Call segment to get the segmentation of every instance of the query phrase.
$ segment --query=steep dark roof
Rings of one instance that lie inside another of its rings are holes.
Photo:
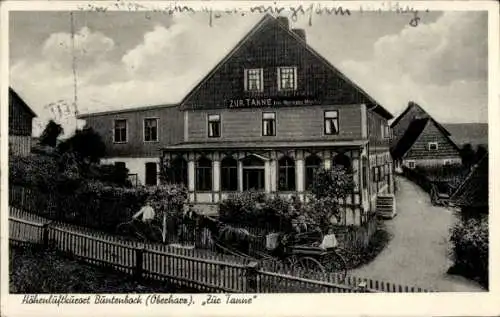
[[[396,145],[391,151],[392,156],[396,159],[401,157],[410,149],[421,134],[425,128],[427,124],[431,119],[429,118],[425,118],[421,119],[416,119],[412,121],[405,132],[403,136]]]
[[[362,96],[368,100],[371,106],[369,109],[379,113],[381,115],[388,120],[393,118],[393,115],[376,101],[367,93],[363,89],[353,82],[320,54],[307,44],[304,37],[303,38],[288,28],[282,25],[282,23],[277,23],[277,25],[288,32],[288,34],[326,65],[337,75],[355,88]],[[207,75],[201,79],[198,83],[183,99],[180,104],[182,110],[189,99],[202,87],[203,83],[213,76],[243,45],[252,38],[263,25],[277,19],[268,13],[237,43],[237,44]]]
[[[421,106],[416,103],[412,101],[410,101],[406,109],[390,124],[391,128],[395,126],[412,108],[416,108],[422,112],[427,116],[425,117],[431,118],[439,129],[445,134],[449,137],[451,135],[449,131],[443,126],[438,122],[431,117]]]
[[[486,154],[477,164],[472,170],[461,185],[457,189],[452,195],[450,201],[453,204],[457,206],[478,207],[488,207],[488,154]]]
[[[26,103],[17,93],[12,87],[9,87],[9,99],[15,99],[18,103],[20,105],[33,117],[37,117],[36,113],[29,107]]]

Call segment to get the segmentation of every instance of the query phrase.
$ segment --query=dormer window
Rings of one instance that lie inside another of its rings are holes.
[[[263,91],[263,70],[264,69],[261,68],[257,69],[245,69],[244,73],[244,77],[245,91],[254,92],[259,92]]]
[[[278,90],[281,91],[293,91],[297,90],[297,68],[295,67],[279,67],[278,70]]]
[[[438,150],[438,143],[436,142],[429,142],[428,145],[428,150],[433,151]]]

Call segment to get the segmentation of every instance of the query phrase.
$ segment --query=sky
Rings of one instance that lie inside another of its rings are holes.
[[[130,12],[75,12],[73,16],[75,39],[73,48],[71,38],[71,20],[69,12],[10,12],[9,46],[10,50],[10,84],[38,115],[34,125],[34,135],[38,135],[50,118],[64,125],[66,137],[76,128],[73,109],[75,77],[77,88],[77,108],[79,113],[85,113],[179,102],[236,44],[261,18],[263,14],[223,14],[214,16],[210,26],[208,13],[179,13],[172,15],[160,13]],[[308,44],[367,92],[395,116],[399,115],[411,100],[417,102],[436,119],[443,123],[487,122],[488,83],[487,12],[422,12],[417,27],[409,26],[410,15],[390,12],[354,12],[349,16],[314,15],[311,22],[307,15],[290,22],[291,27],[305,29]]]

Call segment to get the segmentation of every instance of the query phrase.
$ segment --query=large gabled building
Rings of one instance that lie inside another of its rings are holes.
[[[303,199],[313,182],[314,171],[321,166],[328,168],[334,165],[343,165],[353,169],[356,188],[343,203],[345,212],[344,223],[359,223],[364,221],[369,211],[374,211],[377,194],[393,191],[392,166],[389,150],[388,120],[393,117],[387,110],[307,44],[305,31],[290,29],[287,18],[275,18],[267,14],[179,104],[184,120],[184,140],[178,144],[166,146],[163,150],[164,163],[170,172],[170,180],[184,182],[189,190],[189,198],[193,203],[216,204],[232,193],[250,190],[285,196],[297,195]]]
[[[313,182],[314,171],[320,167],[344,166],[353,170],[355,189],[342,203],[344,212],[343,224],[361,224],[375,209],[377,195],[393,192],[392,161],[389,151],[389,130],[388,121],[393,117],[386,109],[307,44],[305,30],[290,29],[287,18],[265,15],[192,91],[176,106],[167,107],[163,106],[86,116],[87,124],[104,133],[112,149],[112,160],[118,162],[141,157],[137,166],[144,164],[144,150],[148,149],[148,160],[154,158],[153,152],[157,151],[167,182],[183,183],[188,188],[190,201],[198,206],[214,207],[233,192],[254,191],[285,196],[297,195],[304,199]],[[151,118],[157,118],[157,133],[159,141],[151,145],[144,140]],[[124,134],[125,142],[116,142],[116,137]]]

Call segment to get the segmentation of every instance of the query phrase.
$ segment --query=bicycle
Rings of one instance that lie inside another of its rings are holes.
[[[145,223],[142,221],[134,218],[129,221],[121,223],[116,227],[117,234],[124,236],[134,237],[142,240],[145,242],[163,242],[163,233],[159,226],[153,223]]]

